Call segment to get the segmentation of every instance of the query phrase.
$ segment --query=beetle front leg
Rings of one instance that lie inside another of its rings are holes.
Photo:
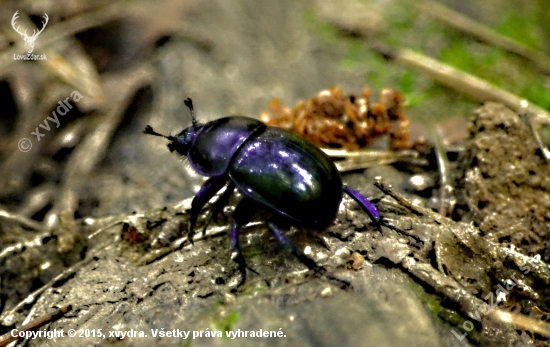
[[[309,257],[300,249],[295,246],[284,234],[277,225],[270,221],[268,221],[267,224],[269,230],[274,236],[283,246],[289,253],[291,253],[298,258],[298,260],[308,267],[308,269],[312,270],[321,275],[327,278],[341,283],[348,287],[351,285],[348,281],[330,275],[324,267],[318,265],[314,260]]]
[[[195,196],[193,200],[191,205],[189,225],[188,232],[188,239],[193,245],[193,237],[195,234],[194,229],[200,212],[204,206],[218,191],[222,189],[225,184],[227,183],[228,179],[227,175],[222,175],[220,176],[212,177],[207,180],[203,185],[199,191]]]
[[[237,288],[244,284],[246,280],[246,268],[259,275],[256,271],[246,265],[246,262],[242,254],[242,253],[238,236],[238,232],[240,227],[250,222],[256,211],[256,205],[253,200],[246,197],[244,197],[237,205],[233,214],[233,218],[231,222],[231,235],[230,235],[232,251],[236,253],[234,259],[238,266],[238,269],[241,274],[241,281],[238,283]]]

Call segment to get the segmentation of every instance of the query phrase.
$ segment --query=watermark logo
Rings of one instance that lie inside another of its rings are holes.
[[[31,150],[32,146],[32,142],[27,138],[22,138],[18,143],[18,147],[21,152],[27,152]]]
[[[506,301],[506,296],[515,286],[524,284],[522,280],[523,279],[517,279],[513,273],[507,280],[503,282],[505,284],[506,288],[501,284],[498,284],[495,295],[491,292],[484,298],[487,302],[482,303],[484,307],[478,308],[472,318],[478,322],[481,322],[482,315],[479,314],[488,315],[493,309],[497,308],[499,303]],[[474,329],[474,325],[472,321],[468,320],[463,323],[462,327],[465,332],[461,336],[453,328],[452,333],[460,342],[468,335],[466,334]],[[529,261],[524,266],[520,266],[519,270],[524,273],[520,277],[523,278],[529,273],[531,269],[529,265],[541,261],[541,255],[535,255],[530,257]]]
[[[36,39],[45,28],[49,20],[49,16],[45,13],[43,17],[45,21],[42,22],[42,28],[38,30],[36,28],[31,36],[27,35],[27,30],[23,31],[20,30],[20,26],[16,26],[16,21],[19,17],[18,16],[18,10],[13,15],[11,23],[14,30],[21,35],[25,43],[25,47],[27,51],[27,55],[14,55],[14,60],[45,60],[46,58],[45,54],[41,55],[37,55],[31,54],[33,52]]]
[[[57,116],[65,116],[73,107],[69,101],[71,98],[73,103],[79,102],[83,97],[79,92],[75,90],[65,100],[58,101],[58,107],[52,112],[52,116],[49,116],[44,119],[43,124],[39,124],[31,134],[35,136],[38,142],[45,136],[45,133],[41,133],[39,129],[43,129],[50,132],[51,128],[50,123],[54,123],[56,126],[56,128],[60,128],[61,122]],[[21,138],[18,143],[19,150],[23,152],[27,152],[31,150],[32,146],[32,141],[27,138]]]

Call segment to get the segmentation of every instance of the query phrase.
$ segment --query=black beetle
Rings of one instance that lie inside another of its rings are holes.
[[[192,242],[194,230],[199,213],[207,202],[227,184],[226,190],[213,205],[211,217],[216,217],[227,203],[236,187],[244,198],[236,205],[231,224],[231,246],[237,253],[236,261],[242,274],[241,285],[246,280],[246,265],[242,255],[238,239],[239,227],[248,223],[259,207],[270,212],[272,216],[267,222],[268,228],[277,239],[309,268],[324,273],[324,269],[320,267],[287,239],[282,230],[287,229],[292,225],[322,230],[328,227],[336,218],[343,192],[351,196],[369,215],[378,226],[380,216],[376,206],[358,192],[343,185],[339,171],[329,157],[317,147],[294,133],[275,127],[269,127],[256,119],[236,116],[218,119],[205,124],[199,124],[195,118],[192,100],[188,97],[184,104],[191,110],[192,126],[185,129],[175,136],[168,136],[157,133],[148,125],[144,128],[143,133],[164,137],[170,141],[168,149],[188,158],[191,165],[199,174],[209,177],[192,201],[188,238]]]

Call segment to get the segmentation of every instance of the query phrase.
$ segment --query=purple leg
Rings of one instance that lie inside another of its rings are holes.
[[[205,182],[199,191],[194,198],[191,205],[189,226],[188,233],[188,240],[193,244],[194,229],[196,225],[197,219],[200,212],[204,206],[227,182],[228,178],[226,175],[223,175],[210,178]]]
[[[367,213],[374,223],[378,225],[380,221],[380,215],[378,210],[374,204],[370,202],[367,198],[357,191],[356,191],[349,187],[344,185],[343,191],[355,200],[363,209]]]
[[[231,249],[236,253],[236,257],[234,259],[238,266],[238,269],[241,274],[241,280],[237,286],[237,288],[246,282],[246,269],[258,274],[255,270],[247,266],[241,250],[238,234],[239,229],[242,225],[246,225],[251,220],[255,213],[257,204],[252,199],[244,197],[237,205],[233,214],[233,218],[231,222],[231,233],[230,237],[231,241]]]
[[[318,265],[314,260],[309,257],[300,249],[295,246],[274,223],[269,221],[267,224],[268,228],[270,231],[278,241],[278,242],[282,244],[284,248],[298,258],[298,260],[310,269],[323,276],[327,278],[341,283],[348,287],[351,285],[348,281],[337,278],[327,273],[326,269]]]

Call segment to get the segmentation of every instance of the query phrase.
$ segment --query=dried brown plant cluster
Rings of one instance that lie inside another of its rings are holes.
[[[260,119],[269,126],[277,126],[291,131],[305,138],[320,147],[343,148],[352,150],[369,146],[373,141],[382,136],[389,134],[390,149],[408,149],[412,147],[409,137],[409,127],[410,121],[403,112],[403,96],[399,92],[389,89],[383,89],[376,103],[371,103],[371,92],[369,88],[364,88],[361,97],[357,97],[353,94],[345,96],[340,88],[332,87],[322,91],[315,97],[306,102],[302,101],[292,110],[285,106],[280,99],[271,100],[269,107],[271,114],[263,112]]]

